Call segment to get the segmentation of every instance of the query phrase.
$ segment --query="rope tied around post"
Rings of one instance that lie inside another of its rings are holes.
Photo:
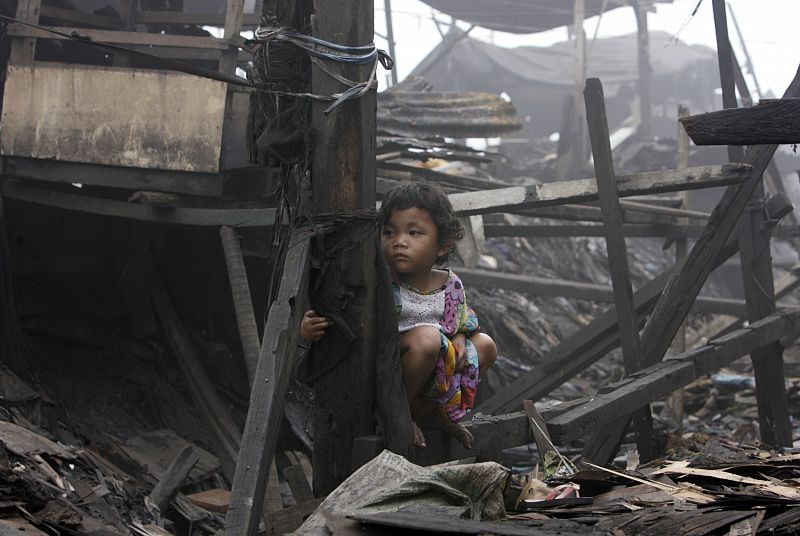
[[[372,89],[377,88],[376,74],[378,62],[387,70],[391,70],[395,62],[384,50],[378,49],[374,43],[358,46],[341,45],[300,33],[289,28],[260,26],[254,31],[255,39],[246,42],[267,45],[272,42],[280,42],[290,44],[302,50],[308,54],[310,61],[322,71],[349,89],[332,95],[318,95],[308,92],[300,93],[273,91],[273,93],[284,96],[301,97],[332,103],[323,113],[328,114],[346,101],[359,98]],[[350,65],[360,65],[373,64],[367,81],[357,82],[346,78],[329,67],[326,62],[332,62]]]

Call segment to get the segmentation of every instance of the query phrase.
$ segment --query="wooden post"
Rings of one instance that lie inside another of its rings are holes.
[[[639,337],[638,325],[628,264],[625,240],[622,230],[622,219],[612,157],[602,84],[599,79],[591,78],[586,81],[586,88],[584,94],[588,127],[594,162],[598,191],[603,219],[603,224],[613,288],[626,376],[641,369],[641,345]],[[634,427],[637,437],[637,445],[640,457],[645,461],[652,459],[652,418],[648,407],[637,413],[634,419]]]
[[[678,121],[677,130],[677,169],[687,169],[689,161],[689,138],[682,124]],[[684,406],[684,392],[682,388],[672,394],[669,402],[674,420],[674,426],[677,434],[681,436],[683,428]],[[681,324],[670,348],[671,355],[679,355],[686,351],[686,340],[687,320],[685,319]],[[688,254],[688,239],[684,237],[675,240],[675,252],[676,262]],[[689,109],[679,104],[678,109],[678,117],[685,117],[689,115]],[[682,192],[682,209],[687,209],[689,198],[688,192]],[[681,218],[678,223],[687,224],[689,219]]]
[[[8,245],[4,211],[4,203],[2,195],[0,195],[0,349],[0,360],[17,373],[22,373],[24,368],[24,356],[21,333],[13,288],[10,261],[10,251]]]
[[[16,38],[12,40],[9,64],[19,64],[33,61],[35,56],[36,38],[24,38],[18,39]],[[33,24],[38,24],[41,10],[41,0],[17,0],[16,20]]]
[[[222,72],[232,74],[234,73],[238,62],[238,46],[239,34],[242,26],[244,5],[244,0],[227,0],[223,39],[229,41],[230,50],[221,53],[219,69]]]
[[[346,356],[338,365],[318,379],[315,385],[313,475],[313,485],[316,496],[327,495],[351,473],[352,446],[355,438],[373,434],[373,408],[375,333],[375,241],[367,240],[349,253],[346,277],[342,284],[353,297],[343,315],[353,331],[359,336]],[[376,90],[371,90],[361,98],[347,102],[329,114],[324,113],[327,104],[316,102],[312,105],[312,203],[314,215],[375,208],[375,166]],[[315,1],[312,19],[312,33],[315,37],[344,45],[363,45],[373,42],[374,0],[341,0],[336,2]],[[312,92],[316,94],[332,94],[344,90],[343,85],[315,65],[312,69]],[[373,66],[344,66],[340,64],[327,65],[351,80],[366,81]]]
[[[748,321],[754,322],[773,313],[775,309],[774,286],[770,248],[770,232],[764,229],[763,197],[764,193],[763,181],[758,181],[750,197],[751,201],[738,223],[742,275],[748,309]],[[773,343],[751,354],[756,382],[756,396],[758,401],[760,433],[762,441],[772,446],[791,446],[792,442],[783,368],[783,350],[780,343]],[[720,73],[723,95],[724,108],[736,108],[736,103],[732,57],[727,27],[725,0],[713,0],[713,6]],[[744,160],[742,147],[728,146],[730,161],[740,161]]]
[[[639,135],[646,137],[652,135],[652,103],[650,54],[648,20],[648,5],[642,6],[638,0],[630,0],[636,17],[638,37],[637,42],[638,66],[638,85],[640,104],[640,124]]]
[[[238,237],[234,229],[224,225],[220,230],[220,235],[225,257],[234,306],[248,379],[251,387],[258,363],[260,348],[259,336],[252,301],[252,297]]]

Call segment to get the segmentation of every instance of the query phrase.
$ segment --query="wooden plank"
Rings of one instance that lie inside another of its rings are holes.
[[[699,146],[712,145],[726,145],[745,146],[764,144],[791,144],[800,143],[800,99],[776,99],[761,101],[758,105],[747,108],[721,110],[687,117],[680,120],[694,143]]]
[[[471,457],[476,457],[480,460],[500,461],[501,452],[505,449],[530,443],[531,435],[528,417],[524,412],[495,416],[483,414],[475,414],[470,421],[463,423],[467,429],[471,431],[474,437],[472,449],[466,449],[460,442],[456,441],[437,430],[425,430],[428,446],[424,449],[417,449],[415,463],[425,466],[440,463],[447,460],[453,460]],[[521,404],[519,400],[517,407]]]
[[[687,210],[684,208],[677,208],[657,206],[626,200],[620,200],[620,206],[626,210],[637,211],[654,214],[660,214],[679,217],[707,220],[710,214],[701,212]]]
[[[225,41],[212,37],[140,32],[131,32],[95,29],[55,26],[46,26],[47,29],[60,32],[69,35],[75,32],[81,36],[99,42],[127,45],[166,46],[172,47],[227,50],[229,45]],[[35,28],[28,27],[13,23],[8,26],[7,32],[11,37],[39,38],[57,40],[72,39]]]
[[[219,232],[225,258],[234,307],[247,373],[251,388],[259,359],[260,347],[259,334],[253,307],[252,297],[238,237],[234,229],[224,225]]]
[[[575,281],[540,277],[520,274],[505,273],[486,270],[462,268],[456,269],[460,277],[467,285],[509,290],[543,296],[553,296],[602,302],[614,302],[614,295],[613,288],[609,286]],[[703,313],[728,314],[745,317],[747,310],[744,300],[727,299],[702,296],[697,298],[692,308],[693,311]]]
[[[284,477],[288,483],[296,502],[299,503],[314,498],[312,489],[305,475],[304,468],[300,465],[293,465],[284,469],[283,472]]]
[[[758,203],[764,196],[764,183],[759,179],[753,187],[750,197],[757,206],[745,210],[738,223],[738,231],[743,282],[748,309],[748,320],[754,322],[774,312],[775,308],[774,286],[770,248],[770,235],[763,209]],[[785,394],[782,349],[781,344],[772,344],[752,354],[756,387],[756,394],[759,410],[759,430],[762,441],[772,446],[792,446],[792,437],[787,398]],[[725,108],[735,109],[737,105],[734,85],[733,58],[728,37],[726,8],[724,0],[713,0],[713,7],[720,73],[723,93],[723,104]],[[731,161],[741,160],[742,149],[728,145],[728,151]],[[791,120],[791,115],[779,118],[781,124]]]
[[[12,40],[11,49],[9,60],[9,64],[20,64],[34,61],[35,56],[36,40],[29,38],[24,39],[16,39]],[[33,24],[39,24],[41,5],[41,0],[18,0],[17,3],[15,17],[17,20]],[[15,23],[14,26],[22,26]]]
[[[550,521],[554,526],[551,530],[546,527],[532,527],[521,524],[499,521],[483,521],[459,518],[455,516],[448,516],[411,512],[398,511],[373,514],[361,514],[349,516],[371,527],[368,534],[443,534],[480,535],[488,534],[498,536],[528,536],[533,533],[542,536],[552,536],[563,535],[567,533],[558,521]],[[606,536],[611,533],[601,531],[596,531],[597,536]]]
[[[315,496],[327,495],[351,474],[353,442],[356,438],[374,433],[373,408],[375,377],[376,322],[375,297],[375,241],[367,240],[348,252],[342,285],[354,297],[342,313],[345,321],[360,334],[340,363],[315,382],[313,481]],[[360,98],[347,102],[329,114],[324,113],[329,104],[314,101],[312,105],[312,204],[315,215],[375,208],[376,91],[374,87]],[[315,2],[311,18],[312,36],[352,47],[372,43],[374,36],[374,0],[340,0],[336,2]],[[332,94],[343,90],[343,86],[326,72],[315,65],[311,75],[312,92],[316,94]],[[351,80],[368,80],[372,66],[338,65],[328,67]]]
[[[277,297],[270,308],[266,322],[259,360],[250,400],[239,458],[232,484],[231,504],[225,519],[225,534],[229,536],[257,535],[267,480],[267,473],[272,461],[282,418],[286,394],[296,360],[300,321],[308,306],[309,244],[310,236],[307,231],[296,231],[289,244],[283,264],[283,273]]]
[[[4,175],[9,178],[28,179],[65,184],[76,184],[100,186],[112,188],[166,192],[218,198],[222,196],[223,178],[222,174],[147,169],[72,162],[31,158],[9,157],[3,157]]]
[[[166,513],[165,509],[172,494],[177,490],[200,459],[199,455],[195,453],[191,446],[187,445],[180,451],[149,495],[150,501],[156,506],[162,514]]]
[[[241,39],[240,32],[242,27],[243,17],[244,0],[227,0],[226,5],[226,11],[224,24],[223,39],[228,40],[231,44],[230,49],[222,54],[219,65],[219,70],[226,73],[235,74],[235,70],[238,62],[238,43]]]
[[[0,185],[3,195],[10,199],[38,204],[65,210],[84,212],[112,217],[166,224],[219,227],[225,225],[232,227],[266,227],[275,223],[276,208],[256,209],[221,209],[175,208],[168,209],[70,193],[52,189],[36,187],[11,180],[1,180]]]
[[[60,64],[8,66],[0,128],[0,151],[4,155],[143,168],[212,173],[219,172],[226,93],[225,83],[176,72]],[[184,98],[189,87],[192,92],[192,100]]]
[[[627,250],[622,230],[622,221],[605,107],[605,102],[602,84],[598,78],[591,78],[586,81],[584,93],[588,126],[598,190],[604,222],[603,225],[614,295],[615,307],[626,376],[636,372],[641,366],[641,342],[639,338],[639,323],[633,299],[633,293],[628,263]],[[652,433],[652,417],[648,406],[635,412],[633,417],[639,455],[645,461],[649,461],[653,456]]]
[[[136,22],[139,24],[159,24],[182,25],[210,26],[225,27],[226,15],[222,13],[177,12],[175,11],[152,11],[148,10],[137,13]],[[243,26],[257,26],[259,23],[260,15],[256,13],[243,13],[242,22]]]
[[[517,215],[547,219],[588,222],[602,222],[602,215],[599,207],[587,206],[575,204],[567,204],[519,211]],[[633,224],[647,224],[668,223],[670,218],[663,216],[646,214],[639,212],[627,211],[623,211],[623,222]]]
[[[551,434],[559,441],[567,441],[581,437],[594,430],[599,430],[614,421],[655,400],[711,371],[716,370],[760,348],[766,343],[778,341],[783,337],[798,332],[797,324],[800,320],[800,310],[789,313],[770,316],[746,328],[710,342],[702,347],[671,358],[641,371],[609,387],[609,391],[598,394],[585,403],[549,420],[548,425]]]
[[[519,212],[527,209],[598,200],[596,178],[590,178],[514,187],[485,191],[450,194],[449,198],[458,215],[485,214],[503,212]],[[617,185],[620,196],[633,196],[727,185],[741,182],[749,175],[750,169],[747,165],[735,164],[729,164],[722,166],[707,166],[695,167],[680,171],[651,171],[628,176],[617,176]]]

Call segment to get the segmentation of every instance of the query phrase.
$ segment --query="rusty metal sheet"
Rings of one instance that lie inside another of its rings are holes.
[[[0,129],[0,152],[5,155],[143,168],[214,173],[219,171],[227,85],[223,83],[168,71],[102,68],[69,64],[37,64],[8,67]]]

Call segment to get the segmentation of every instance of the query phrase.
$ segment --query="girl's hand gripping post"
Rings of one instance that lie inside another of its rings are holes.
[[[325,317],[319,316],[314,310],[310,310],[305,313],[301,322],[300,331],[300,335],[306,340],[312,343],[315,343],[320,341],[324,335],[326,328],[330,326],[331,322]]]

